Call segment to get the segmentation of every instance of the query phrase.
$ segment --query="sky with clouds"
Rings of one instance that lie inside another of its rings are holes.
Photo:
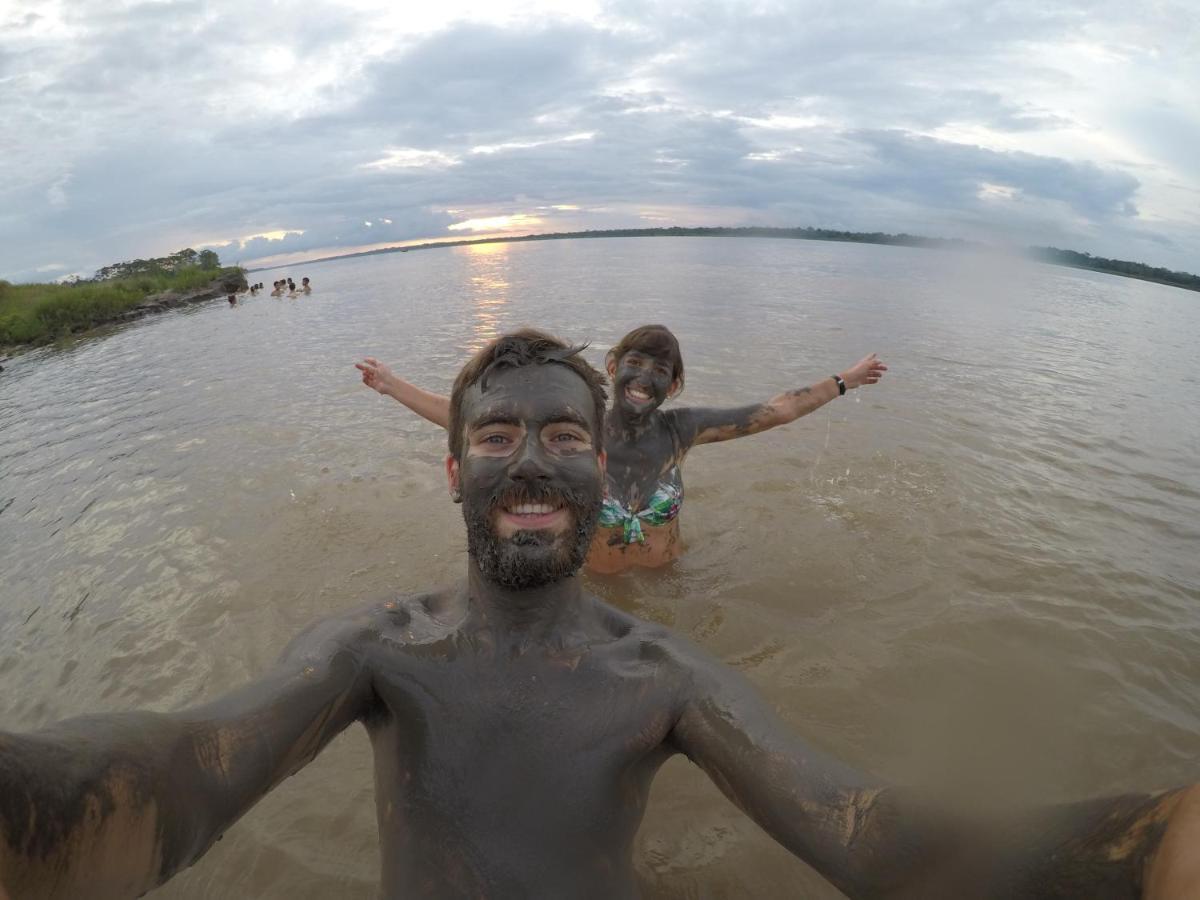
[[[41,281],[186,247],[214,247],[226,263],[301,259],[385,244],[498,234],[670,225],[798,225],[969,238],[1010,245],[1047,244],[1197,272],[1200,258],[1200,3],[947,0],[928,2],[669,2],[399,3],[394,0],[179,0],[175,2],[0,0],[0,278]]]

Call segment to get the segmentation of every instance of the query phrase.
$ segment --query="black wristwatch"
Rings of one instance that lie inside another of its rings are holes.
[[[845,382],[842,377],[836,374],[831,376],[838,386],[839,396],[844,395],[847,389]]]

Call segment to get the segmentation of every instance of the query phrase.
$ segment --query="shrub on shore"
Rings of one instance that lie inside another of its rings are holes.
[[[71,284],[50,284],[40,283],[15,285],[0,280],[0,346],[46,342],[67,334],[102,324],[144,301],[148,296],[169,291],[184,292],[204,287],[224,275],[237,272],[237,267],[220,269],[189,266],[173,272],[161,271],[99,281],[83,281]]]

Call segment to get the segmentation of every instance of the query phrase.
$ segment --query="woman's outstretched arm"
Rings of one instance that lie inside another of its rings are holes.
[[[724,441],[746,436],[787,424],[820,408],[843,393],[839,378],[847,390],[878,383],[888,368],[873,352],[838,375],[823,379],[809,386],[784,392],[765,402],[734,408],[684,408],[673,411],[682,439],[687,446]]]
[[[362,361],[354,365],[362,374],[363,383],[380,393],[393,398],[427,420],[444,428],[448,428],[449,418],[449,400],[447,396],[426,391],[396,376],[389,367],[373,357],[367,357]]]

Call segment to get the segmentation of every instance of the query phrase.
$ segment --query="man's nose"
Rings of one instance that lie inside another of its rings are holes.
[[[551,475],[545,451],[540,442],[534,435],[528,435],[518,451],[518,456],[511,469],[511,475],[514,479],[530,481],[549,479]]]

